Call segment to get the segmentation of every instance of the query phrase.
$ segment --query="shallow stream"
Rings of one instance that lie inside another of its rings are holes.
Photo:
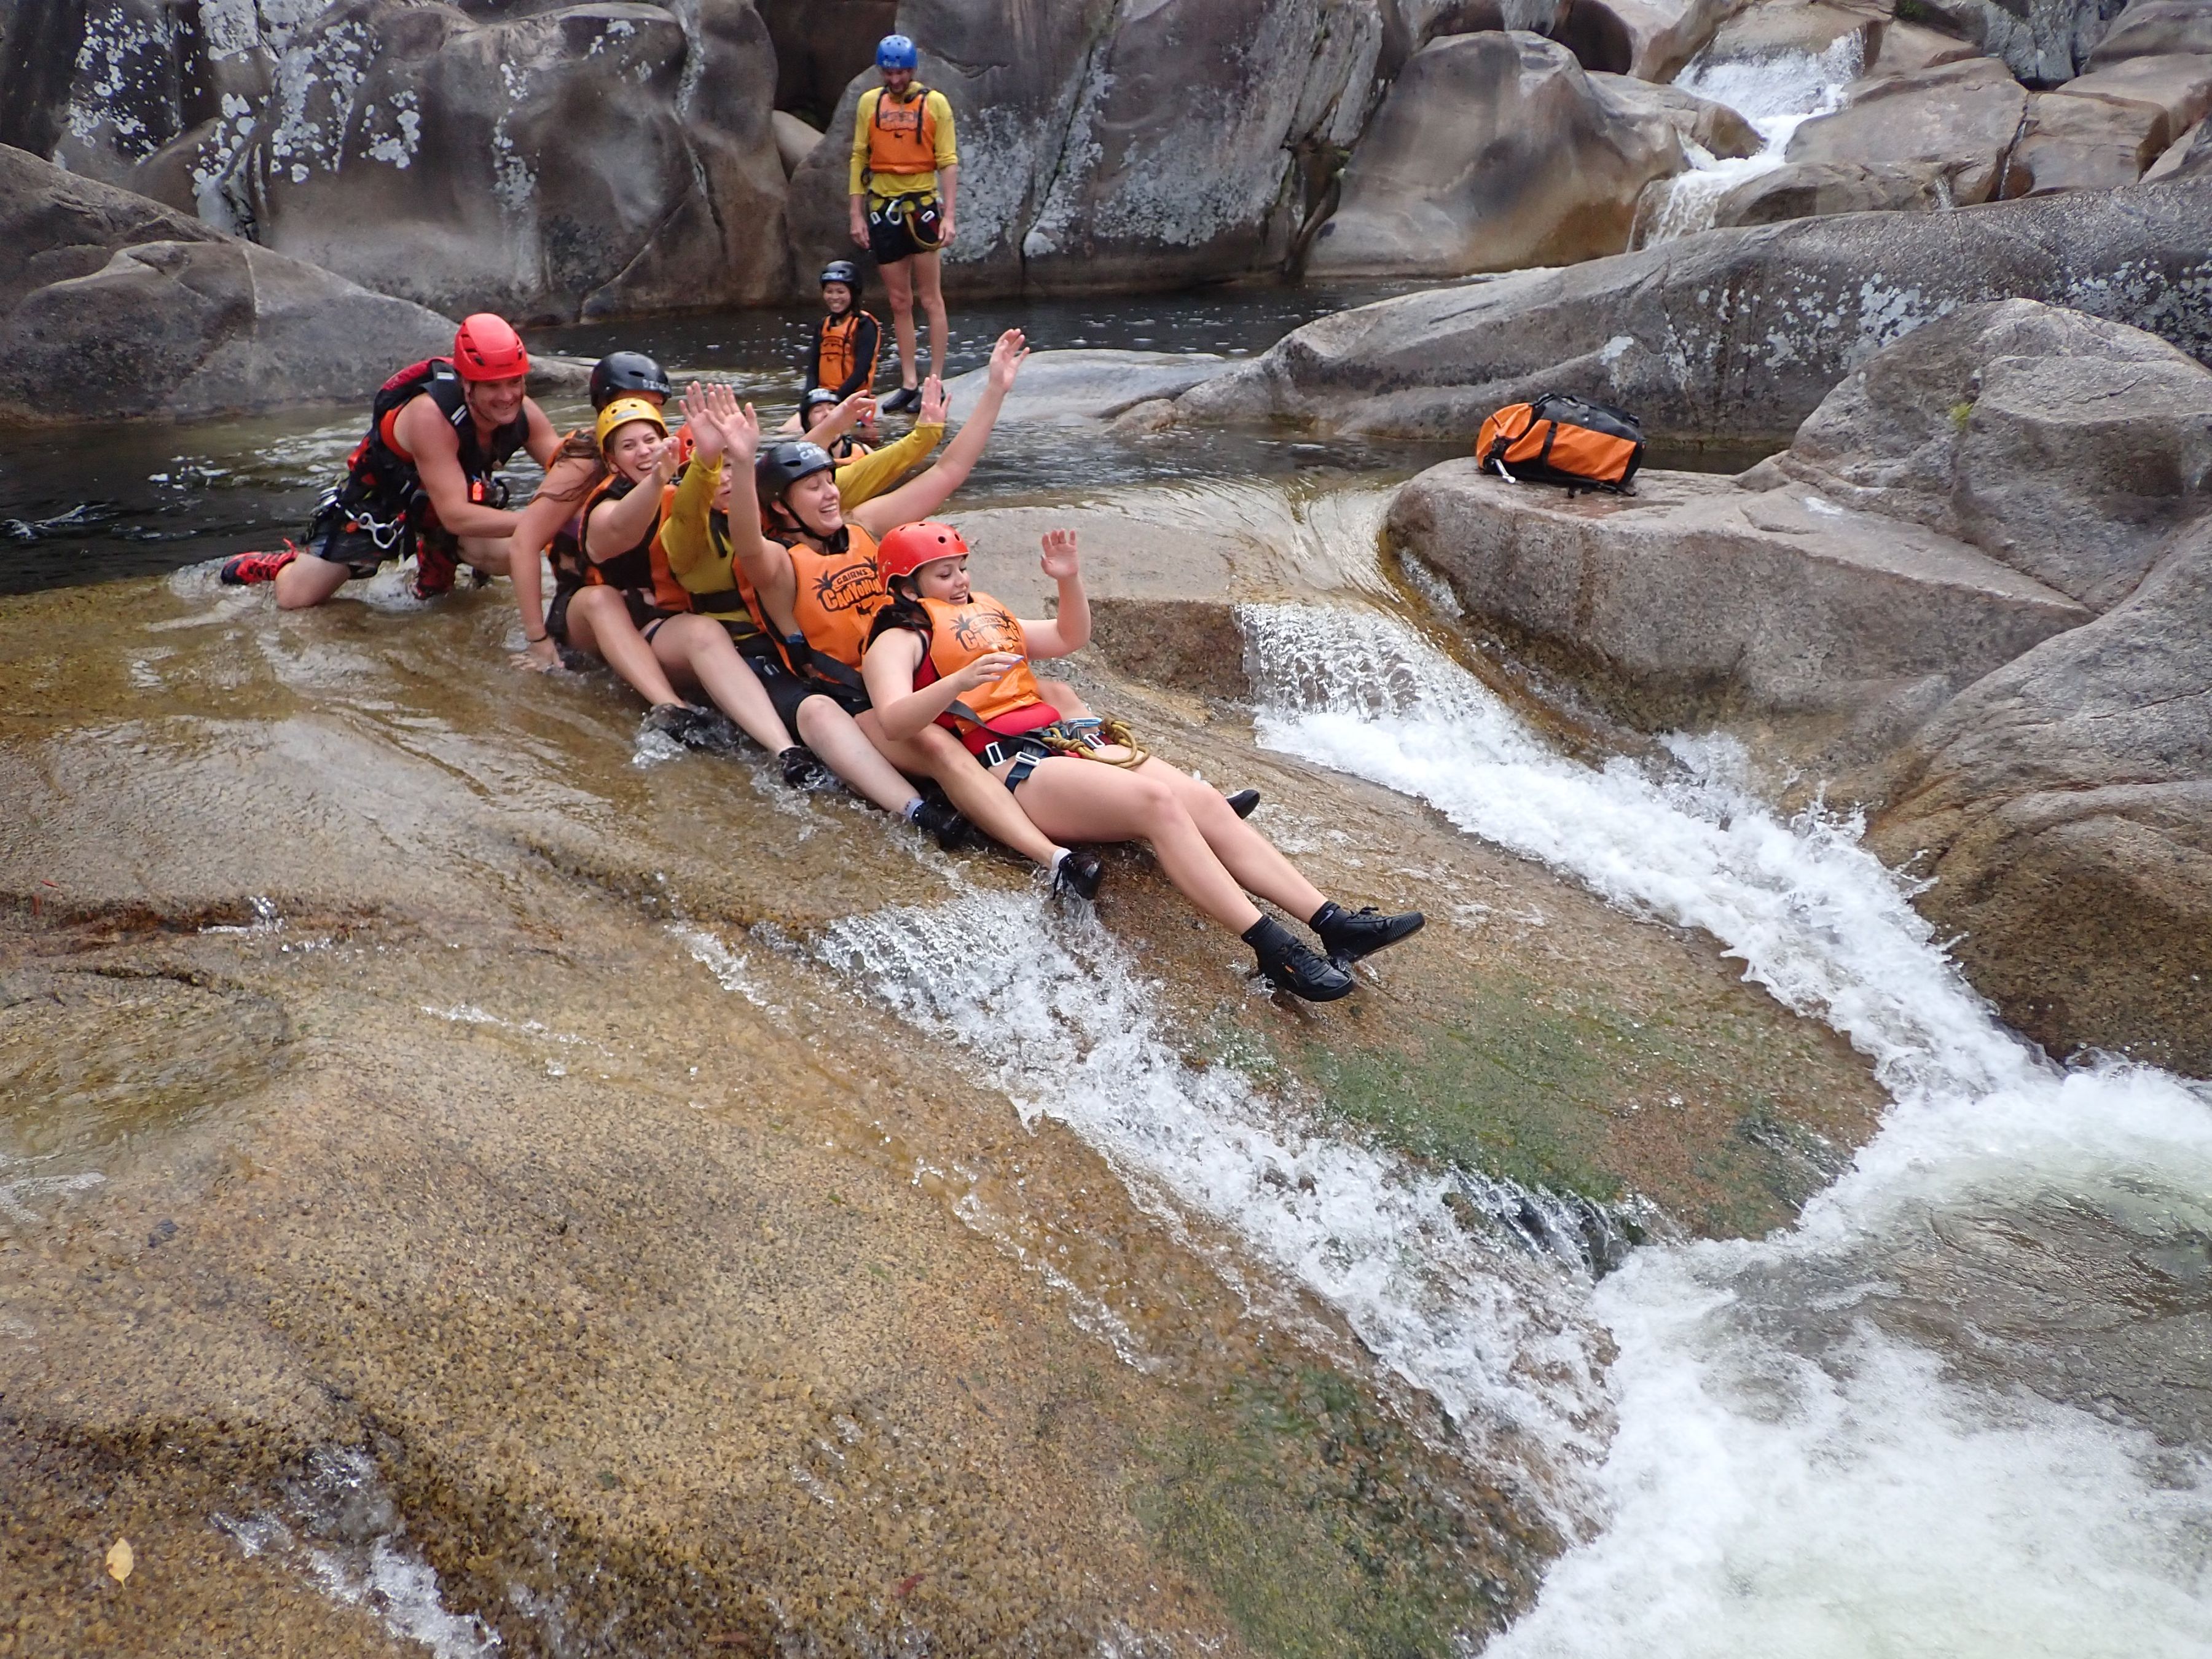
[[[2155,1070],[2052,1065],[2000,1028],[1847,820],[1771,811],[1730,744],[1686,737],[1631,758],[1570,758],[1497,684],[1438,595],[1376,550],[1382,483],[1431,458],[1237,434],[1196,447],[1012,431],[963,506],[1062,502],[1246,538],[1270,556],[1225,580],[1249,702],[1242,708],[1099,671],[1185,764],[1266,783],[1265,827],[1338,883],[1425,902],[1433,923],[1337,1021],[1258,999],[1133,857],[1099,917],[1066,915],[1001,860],[939,858],[837,796],[788,799],[762,765],[660,751],[605,678],[513,676],[504,586],[421,608],[389,574],[310,617],[215,586],[204,561],[293,521],[356,434],[355,416],[110,432],[9,450],[7,588],[120,585],[10,600],[3,884],[27,932],[0,1019],[0,1227],[23,1274],[0,1313],[16,1398],[78,1411],[59,1239],[129,1235],[172,1255],[191,1246],[192,1209],[149,1231],[107,1211],[185,1177],[188,1126],[248,1167],[205,1188],[211,1218],[272,1167],[288,1193],[358,1127],[364,1149],[334,1190],[408,1194],[416,1116],[434,1172],[465,1164],[510,1212],[584,1212],[637,1143],[602,1147],[587,1079],[665,1106],[665,1214],[623,1208],[641,1258],[725,1224],[684,1190],[773,1126],[814,1159],[837,1206],[878,1213],[880,1279],[941,1263],[905,1296],[958,1328],[983,1306],[894,1204],[917,1191],[1030,1281],[1106,1377],[1083,1399],[1235,1398],[1271,1344],[1350,1382],[1381,1468],[1424,1469],[1453,1548],[1419,1557],[1385,1527],[1340,1603],[1280,1599],[1379,1511],[1371,1491],[1300,1500],[1321,1543],[1255,1579],[1190,1518],[1223,1462],[1195,1459],[1133,1510],[1198,1599],[1107,1602],[1091,1651],[1184,1650],[1228,1630],[1249,1651],[1449,1651],[1454,1638],[1514,1656],[2212,1655],[2212,1097]],[[576,1611],[628,1569],[544,1547],[527,1570],[350,1442],[195,1523],[236,1559],[282,1570],[421,1651],[627,1651]],[[679,1382],[651,1424],[592,1437],[610,1404],[479,1376],[461,1311],[399,1344],[380,1429],[464,1469],[510,1415],[549,1425],[528,1478],[579,1507],[624,1501],[629,1476],[561,1441],[668,1449],[651,1502],[713,1513],[731,1403],[681,1447]],[[1342,295],[1259,294],[963,318],[963,356],[1017,319],[1038,343],[1249,352]],[[789,1455],[788,1502],[853,1526],[871,1478],[917,1507],[927,1454],[853,1412]],[[563,350],[636,343],[772,398],[797,320],[755,315],[562,337]],[[191,962],[164,977],[56,966],[40,902],[97,931],[139,904]],[[434,1266],[435,1211],[365,1223],[380,1280],[466,1282],[479,1239]],[[1511,976],[1550,976],[1528,1008],[1616,999],[1624,1011],[1505,1054]],[[749,1300],[690,1322],[696,1364],[738,1364],[767,1316]],[[881,1620],[957,1646],[965,1601],[933,1614],[919,1566]],[[1757,1155],[1765,1205],[1729,1212],[1727,1160]],[[337,1056],[376,1107],[317,1105]],[[1537,1128],[1569,1094],[1587,1102],[1588,1142]],[[1457,1042],[1492,1066],[1401,1077]],[[1882,1113],[1874,1129],[1819,1116],[1857,1089]],[[323,1360],[363,1400],[381,1398],[368,1358]],[[1022,1386],[966,1358],[981,1402]],[[506,1079],[547,1079],[538,1128]],[[1090,1564],[1106,1584],[1152,1582],[1114,1555]],[[1733,1128],[1701,1142],[1698,1112],[1725,1099]],[[720,1243],[677,1273],[730,1273]],[[82,1339],[88,1376],[115,1334]]]

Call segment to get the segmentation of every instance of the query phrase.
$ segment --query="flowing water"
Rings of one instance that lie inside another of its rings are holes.
[[[1759,151],[1747,157],[1717,157],[1693,143],[1687,143],[1690,169],[1650,187],[1639,206],[1631,246],[1647,246],[1711,228],[1721,198],[1734,188],[1784,165],[1790,140],[1803,122],[1837,108],[1844,88],[1862,72],[1863,46],[1858,34],[1841,36],[1821,52],[1789,52],[1753,58],[1699,56],[1677,78],[1676,84],[1701,97],[1734,109],[1750,123],[1763,142]]]

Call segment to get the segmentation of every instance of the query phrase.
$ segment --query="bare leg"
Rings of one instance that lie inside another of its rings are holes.
[[[781,753],[793,741],[759,680],[734,647],[724,625],[703,616],[679,616],[668,619],[655,631],[648,647],[671,680],[697,685],[751,738],[771,754]]]
[[[488,575],[497,576],[509,574],[511,562],[511,538],[459,538],[459,560]]]
[[[1020,790],[1022,808],[1044,833],[1082,842],[1143,840],[1150,843],[1164,874],[1200,910],[1241,937],[1261,915],[1194,823],[1175,786],[1159,776],[1160,763],[1129,770],[1076,757],[1054,757],[1041,761]]]
[[[940,378],[949,378],[946,366],[949,346],[949,323],[940,282],[940,254],[934,251],[917,254],[906,263],[912,267],[912,283],[928,321],[931,351],[930,370]],[[902,344],[911,337],[912,327],[909,317],[907,333],[902,336]]]
[[[886,738],[872,711],[860,717],[860,726],[880,750],[903,772],[935,778],[956,807],[979,830],[1012,850],[1048,868],[1062,848],[1042,834],[1002,782],[992,777],[951,732],[940,726],[927,726],[916,738],[897,743]]]
[[[895,332],[900,353],[900,371],[902,386],[910,388],[919,386],[912,276],[909,269],[915,260],[910,258],[879,267],[892,313]]]
[[[600,658],[649,702],[656,706],[681,701],[650,646],[635,626],[620,594],[611,587],[593,586],[580,589],[570,599],[567,615],[568,642],[575,648]]]
[[[303,553],[278,571],[272,584],[279,610],[295,610],[316,606],[331,598],[352,575],[349,566],[323,559],[314,555]]]
[[[799,705],[797,720],[801,738],[842,781],[889,813],[899,815],[915,797],[915,790],[850,714],[826,695],[810,697]]]
[[[1141,775],[1158,775],[1175,790],[1186,811],[1218,860],[1246,891],[1258,894],[1300,920],[1310,918],[1327,902],[1326,896],[1315,888],[1261,832],[1238,816],[1218,791],[1158,759],[1149,759],[1135,770]]]

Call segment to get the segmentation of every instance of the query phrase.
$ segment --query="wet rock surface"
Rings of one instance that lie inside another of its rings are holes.
[[[96,1184],[23,1194],[4,1231],[9,1551],[39,1586],[10,1632],[36,1648],[213,1653],[251,1616],[259,1651],[384,1651],[396,1584],[516,1653],[927,1639],[968,1651],[1162,1639],[1264,1652],[1325,1632],[1347,1650],[1396,1651],[1491,1628],[1525,1600],[1558,1540],[1518,1468],[1450,1449],[1486,1435],[1395,1384],[1321,1303],[1255,1268],[1213,1221],[1139,1206],[1113,1166],[1050,1117],[1026,1128],[989,1065],[899,1012],[838,954],[853,918],[952,905],[953,928],[1034,901],[1021,871],[989,857],[952,861],[838,797],[790,797],[760,757],[632,760],[635,707],[600,679],[504,680],[489,671],[513,619],[496,591],[423,612],[347,601],[302,619],[183,579],[10,599],[13,702],[0,752],[12,812],[0,836],[7,981],[35,998],[90,973],[104,997],[162,975],[146,1025],[184,1035],[222,1098],[87,1152]],[[1376,966],[1363,1012],[1316,1020],[1248,994],[1227,941],[1166,894],[1143,857],[1116,853],[1090,969],[1142,961],[1163,1052],[1288,1103],[1310,1088],[1329,1121],[1413,1158],[1727,1234],[1769,1226],[1824,1180],[1822,1148],[1863,1139],[1881,1103],[1862,1060],[1748,987],[1705,945],[1629,917],[1376,790],[1255,749],[1236,708],[1078,664],[1091,691],[1181,763],[1264,790],[1268,825],[1345,902],[1428,905],[1423,957]],[[222,1071],[237,1046],[281,1014],[283,1066]],[[140,1550],[127,1584],[101,1575],[112,1521]],[[234,1010],[232,1045],[191,1037],[209,995]],[[11,1079],[49,1103],[59,1085],[36,1069]],[[115,1046],[117,1067],[171,1053]]]
[[[296,404],[366,398],[393,366],[451,348],[452,323],[425,307],[372,292],[316,267],[222,234],[140,196],[67,173],[22,151],[0,146],[0,232],[9,252],[0,261],[0,399],[9,423],[246,412]]]
[[[2019,295],[2142,327],[2201,360],[2212,358],[2212,270],[2203,235],[2212,199],[2194,179],[1930,214],[1871,214],[1714,232],[1557,271],[1531,272],[1389,300],[1321,319],[1177,400],[1182,419],[1273,418],[1315,429],[1469,440],[1483,417],[1502,404],[1557,389],[1632,408],[1655,440],[1783,444],[1838,382],[1879,349],[1962,305]]]
[[[1942,925],[1963,931],[1954,951],[2013,1022],[2058,1053],[2091,1045],[2202,1077],[2212,1069],[2212,530],[2203,522],[2179,535],[2134,594],[2093,623],[2046,642],[1970,689],[1942,712],[1907,752],[1898,800],[1878,825],[1878,842],[1892,857],[1917,856],[1935,883],[1919,902]]]

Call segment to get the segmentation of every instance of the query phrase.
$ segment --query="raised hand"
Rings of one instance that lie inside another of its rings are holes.
[[[1001,335],[994,344],[989,365],[989,384],[1002,394],[1012,388],[1022,363],[1029,354],[1024,333],[1020,329],[1010,329]]]
[[[686,420],[686,429],[690,432],[696,455],[702,463],[710,465],[720,460],[726,448],[726,441],[714,417],[713,402],[706,386],[694,380],[684,394],[682,403]]]
[[[673,476],[681,460],[683,446],[679,435],[671,434],[657,441],[651,448],[651,475],[657,483],[665,484]]]
[[[758,452],[762,434],[759,419],[752,404],[739,404],[732,390],[719,386],[718,418],[732,465],[750,468]]]
[[[1042,537],[1041,565],[1044,573],[1056,581],[1063,581],[1079,575],[1077,533],[1073,530],[1062,528],[1049,531]]]
[[[943,426],[946,419],[948,403],[942,380],[933,373],[922,382],[918,424]]]

